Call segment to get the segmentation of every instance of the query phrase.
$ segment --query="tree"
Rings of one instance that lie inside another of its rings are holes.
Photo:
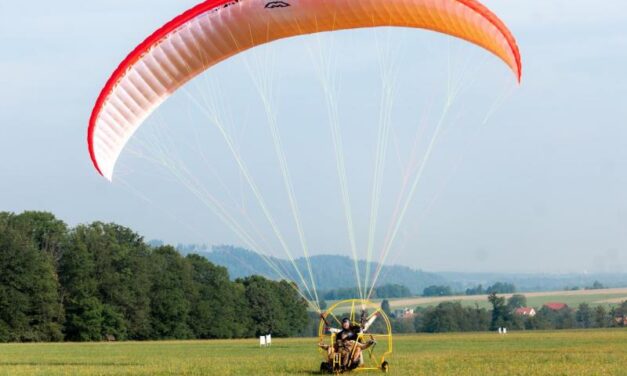
[[[191,311],[189,317],[189,325],[196,338],[206,339],[217,338],[232,338],[241,337],[246,334],[244,327],[247,323],[245,319],[248,314],[244,297],[240,290],[230,281],[226,268],[215,266],[203,257],[196,255],[189,255],[185,258],[192,266],[193,297],[191,301]]]
[[[279,297],[280,303],[283,307],[288,329],[285,334],[287,336],[294,336],[302,332],[307,325],[308,321],[307,311],[309,303],[297,293],[297,285],[293,282],[283,280],[279,282],[273,282],[276,293]]]
[[[452,295],[452,291],[450,287],[448,286],[434,285],[430,285],[432,286],[429,286],[423,290],[423,296],[427,297],[440,296],[448,296]]]
[[[61,324],[63,320],[63,309],[59,294],[59,287],[54,270],[52,259],[49,255],[39,251],[30,234],[15,228],[7,214],[2,214],[0,218],[0,341],[57,341],[62,339]]]
[[[411,290],[405,286],[398,284],[385,284],[387,285],[378,286],[373,289],[371,297],[374,298],[385,299],[407,297],[412,296]],[[352,299],[359,296],[360,292],[357,287],[352,287],[350,288],[341,288],[325,291],[321,295],[324,299],[331,300],[335,300]]]
[[[451,332],[462,331],[462,332],[487,330],[490,324],[489,313],[484,309],[477,307],[463,307],[460,302],[442,302],[434,308],[429,308],[424,311],[424,317],[420,318],[421,327],[416,329],[420,331],[433,333],[440,332]],[[415,319],[414,326],[419,325],[419,321]]]
[[[97,341],[102,339],[103,309],[103,305],[97,296],[98,284],[96,277],[95,262],[84,239],[86,235],[86,227],[78,226],[70,235],[69,242],[60,260],[60,280],[63,291],[63,301],[66,311],[66,317],[64,329],[66,339],[73,341]]]
[[[246,302],[246,307],[248,307],[252,323],[250,333],[256,336],[271,334],[275,336],[283,336],[288,330],[283,315],[280,301],[274,292],[271,282],[262,277],[257,276],[254,276],[235,281],[244,287]]]
[[[119,339],[144,339],[149,337],[150,329],[150,301],[149,297],[150,287],[150,248],[143,242],[143,238],[129,229],[118,225],[95,222],[86,228],[86,242],[94,258],[98,285],[98,297],[104,305],[103,311],[105,323],[102,334],[108,336],[112,335]]]
[[[398,284],[386,284],[384,285],[375,287],[373,291],[373,297],[381,299],[385,298],[389,299],[390,298],[400,298],[412,296],[411,290],[405,286]]]
[[[627,313],[627,301],[624,301],[621,305],[613,308],[611,314],[612,319],[613,317],[612,324],[613,326],[617,326],[622,327],[626,326],[627,322],[626,323]]]
[[[318,305],[319,303],[319,306],[320,310],[324,311],[325,310],[328,308],[328,305],[325,299],[320,299]]]
[[[506,294],[515,293],[516,289],[514,285],[510,283],[498,282],[496,282],[491,286],[486,289],[486,293],[489,294],[495,293],[498,294]]]
[[[532,330],[545,330],[554,329],[554,326],[551,320],[547,317],[551,312],[545,308],[541,308],[534,317],[530,317],[526,319],[525,325],[525,329]]]
[[[488,296],[488,300],[492,305],[492,316],[490,328],[492,330],[496,330],[500,327],[504,327],[509,322],[511,318],[511,314],[508,309],[505,303],[505,298],[497,296],[494,292]]]
[[[430,333],[447,332],[453,332],[461,330],[459,319],[461,315],[455,311],[460,311],[461,305],[457,302],[443,302],[434,308],[426,312],[423,324],[423,331]]]
[[[75,300],[69,303],[80,312],[80,304],[82,300],[92,310],[98,310],[99,314],[94,311],[84,315],[100,321],[100,338],[114,336],[117,340],[132,339],[145,339],[150,337],[150,278],[149,274],[150,250],[141,237],[127,228],[113,224],[95,223],[79,226],[70,233],[71,246],[66,252],[70,253],[65,259],[63,267],[73,269],[63,272],[68,274],[63,285],[70,294],[69,298]],[[81,270],[81,263],[73,264],[72,257],[78,257],[83,260],[86,270]],[[93,340],[94,335],[87,336]],[[91,321],[95,326],[97,321]]]
[[[297,293],[295,285],[291,282],[283,281],[277,282],[268,280],[259,276],[253,276],[242,279],[235,280],[244,287],[247,305],[252,323],[250,332],[256,336],[270,334],[279,337],[291,336],[304,332],[308,324],[307,307],[307,302]]]
[[[483,295],[485,292],[482,285],[480,283],[477,287],[471,288],[466,289],[466,295]]]
[[[576,314],[576,320],[579,327],[584,328],[588,328],[592,327],[593,321],[593,312],[588,303],[581,303],[578,308]]]
[[[426,315],[426,313],[432,309],[432,307],[425,308],[423,307],[417,307],[414,312],[414,328],[415,332],[424,332],[424,326]]]
[[[534,327],[531,329],[568,329],[575,328],[577,324],[574,310],[567,307],[557,311],[544,306],[538,312],[535,318],[537,323],[541,323],[543,325]]]
[[[381,309],[388,317],[391,316],[391,310],[389,301],[386,299],[384,299],[381,304]]]
[[[398,318],[391,320],[392,328],[393,333],[414,333],[416,332],[414,324],[414,318]]]
[[[595,327],[600,328],[604,328],[608,326],[609,320],[608,314],[606,309],[604,306],[600,305],[598,306],[597,306],[594,312],[594,323]]]
[[[151,285],[150,318],[152,330],[151,337],[155,339],[183,339],[194,338],[193,333],[188,324],[191,307],[190,298],[193,292],[192,279],[192,267],[172,246],[163,246],[155,249],[152,254],[151,261],[152,268],[151,273]]]
[[[556,312],[556,316],[555,327],[557,329],[572,329],[577,327],[577,324],[574,310],[570,308],[566,308]]]
[[[463,327],[465,328],[465,331],[486,331],[490,329],[491,320],[490,313],[486,309],[478,307],[478,304],[475,304],[475,307],[465,307],[464,311],[465,318]]]
[[[605,289],[605,286],[600,282],[595,280],[592,286],[586,287],[587,290],[592,290]]]
[[[507,303],[507,307],[510,313],[511,312],[512,312],[518,308],[526,307],[527,305],[527,299],[525,295],[520,294],[516,294],[514,295],[508,299]]]
[[[62,221],[56,218],[53,214],[46,212],[27,211],[13,217],[13,226],[23,234],[30,237],[38,249],[50,255],[55,264],[60,260],[68,230],[67,225]]]
[[[319,325],[321,317],[319,313],[314,311],[308,311],[308,322],[306,326],[298,335],[301,337],[318,337],[319,333]]]

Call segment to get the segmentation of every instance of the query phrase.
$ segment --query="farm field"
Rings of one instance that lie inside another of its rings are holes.
[[[581,303],[587,303],[593,306],[619,304],[627,300],[627,288],[617,288],[613,289],[593,290],[562,291],[536,292],[527,293],[523,292],[517,293],[527,296],[528,306],[535,307],[539,307],[548,302],[561,302],[575,308]],[[473,306],[476,304],[484,308],[489,308],[490,304],[487,300],[487,295],[481,295],[471,296],[462,295],[458,296],[432,297],[422,297],[395,299],[389,299],[391,308],[411,307],[436,305],[441,302],[450,301],[458,301],[467,306]],[[513,294],[498,294],[509,299]]]
[[[321,358],[315,347],[316,339],[276,339],[273,348],[259,348],[256,341],[250,340],[150,342],[67,344],[0,344],[0,375],[86,375],[317,375]],[[505,336],[488,333],[395,336],[395,353],[390,357],[391,374],[398,375],[611,375],[624,375],[627,363],[627,329],[512,333]]]

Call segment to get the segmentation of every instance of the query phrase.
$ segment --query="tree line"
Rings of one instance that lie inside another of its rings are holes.
[[[499,294],[507,294],[516,292],[515,284],[502,282],[497,282],[485,289],[481,284],[475,287],[469,288],[465,292],[455,292],[449,285],[429,285],[423,289],[422,296],[427,297],[449,296],[458,295],[480,295],[496,293]],[[386,284],[374,288],[370,297],[374,299],[386,299],[410,297],[413,295],[408,287],[398,284]],[[341,288],[323,291],[319,295],[325,300],[337,300],[350,299],[358,296],[361,294],[356,286],[349,288]]]
[[[410,297],[413,295],[408,287],[398,284],[385,284],[383,285],[374,287],[370,296],[373,299],[382,299]],[[351,299],[360,296],[360,291],[356,286],[351,288],[341,288],[324,291],[320,294],[325,300],[338,300]]]
[[[500,327],[504,327],[510,330],[544,330],[601,328],[624,327],[627,323],[627,301],[617,306],[610,308],[600,305],[593,307],[586,303],[582,303],[576,308],[567,307],[557,310],[544,306],[538,309],[535,316],[516,314],[516,308],[526,307],[527,303],[525,296],[517,294],[508,299],[493,293],[488,297],[492,309],[476,306],[465,306],[458,302],[443,302],[435,306],[416,308],[412,317],[391,318],[393,331],[397,333],[406,333],[425,332],[429,333],[448,332],[475,332],[496,330]],[[382,309],[393,316],[388,303],[385,299],[382,303]]]
[[[498,294],[510,294],[516,292],[516,288],[514,284],[510,283],[501,282],[497,282],[492,285],[485,288],[480,284],[475,287],[470,288],[466,289],[465,294],[468,295],[487,295],[495,293]]]
[[[492,285],[485,288],[480,284],[475,287],[468,288],[463,292],[454,292],[450,286],[444,285],[430,285],[423,290],[422,296],[429,297],[443,296],[464,295],[485,295],[494,293],[501,294],[507,294],[516,292],[516,288],[513,283],[497,282]]]
[[[310,322],[307,311],[307,302],[301,298],[291,282],[269,280],[256,275],[231,281],[226,269],[215,265],[198,255],[181,256],[172,246],[150,247],[140,236],[129,229],[115,224],[96,222],[71,228],[51,214],[42,212],[26,212],[19,214],[0,212],[0,342],[134,340],[240,338],[271,333],[276,336],[291,336],[308,333]]]

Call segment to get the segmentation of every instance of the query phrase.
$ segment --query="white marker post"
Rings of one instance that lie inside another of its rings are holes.
[[[259,337],[260,343],[260,347],[265,347],[267,346],[266,337],[267,336],[261,336]]]
[[[266,346],[271,346],[272,342],[272,338],[271,334],[269,334],[265,336]]]

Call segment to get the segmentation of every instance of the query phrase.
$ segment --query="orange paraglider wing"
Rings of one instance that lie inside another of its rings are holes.
[[[207,0],[177,17],[158,30],[131,52],[115,71],[98,97],[90,119],[88,134],[88,146],[93,164],[100,174],[111,180],[116,162],[125,145],[145,119],[166,99],[181,86],[210,67],[243,51],[265,43],[294,36],[345,29],[391,26],[427,29],[464,39],[493,53],[505,62],[520,81],[522,71],[520,54],[514,38],[503,22],[487,8],[475,0],[283,0],[279,1],[259,0]]]

